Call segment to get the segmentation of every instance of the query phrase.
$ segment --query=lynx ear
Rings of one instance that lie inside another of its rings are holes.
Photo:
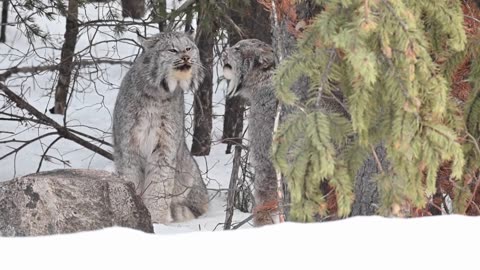
[[[186,25],[185,29],[185,33],[187,37],[191,39],[193,41],[194,41],[195,35],[195,27],[194,29],[192,25]]]
[[[269,69],[269,68],[274,66],[275,64],[275,60],[274,53],[272,49],[268,47],[264,47],[259,49],[258,62],[261,67],[261,68],[265,69]]]
[[[145,50],[149,49],[155,46],[155,44],[159,41],[159,37],[157,36],[148,37],[148,38],[140,34],[137,29],[137,39],[143,48]]]
[[[145,39],[142,43],[142,47],[146,50],[153,48],[158,41],[159,41],[159,38],[157,37],[152,37]]]

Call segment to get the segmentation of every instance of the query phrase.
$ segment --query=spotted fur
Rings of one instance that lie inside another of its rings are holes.
[[[182,221],[196,217],[206,212],[208,205],[208,194],[198,166],[188,150],[185,142],[184,107],[184,91],[193,91],[198,87],[203,78],[198,49],[190,37],[183,33],[161,33],[143,42],[144,52],[137,59],[123,79],[115,105],[113,120],[114,159],[117,173],[136,185],[137,193],[141,195],[151,214],[153,223],[165,223]]]

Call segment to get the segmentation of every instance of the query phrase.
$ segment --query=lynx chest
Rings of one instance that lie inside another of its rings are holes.
[[[169,152],[175,152],[183,137],[183,115],[177,108],[173,107],[171,103],[166,103],[150,102],[145,105],[139,113],[135,124],[132,129],[132,137],[140,155],[146,159],[156,151]]]

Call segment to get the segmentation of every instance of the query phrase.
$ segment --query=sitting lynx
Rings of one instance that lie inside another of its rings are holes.
[[[135,183],[138,192],[142,197],[155,223],[165,223],[183,221],[197,217],[206,212],[208,205],[208,194],[199,169],[187,148],[184,135],[184,91],[192,91],[197,88],[203,78],[198,49],[194,43],[185,33],[161,33],[145,41],[143,45],[145,50],[138,58],[123,79],[116,101],[113,117],[114,159],[117,172],[126,179]]]
[[[228,81],[228,89],[230,95],[240,95],[247,99],[250,105],[250,110],[248,118],[248,133],[252,163],[255,173],[254,185],[255,191],[255,202],[256,206],[254,218],[255,225],[262,225],[274,223],[276,212],[277,201],[276,182],[276,174],[270,157],[277,99],[276,101],[272,79],[274,64],[274,54],[271,46],[259,40],[253,39],[248,39],[240,41],[232,47],[228,48],[223,56],[224,72],[224,76]]]

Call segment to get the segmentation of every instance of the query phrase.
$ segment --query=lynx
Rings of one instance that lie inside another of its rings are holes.
[[[249,103],[250,109],[248,120],[248,135],[250,142],[250,150],[252,158],[252,163],[255,173],[254,182],[256,211],[255,209],[254,221],[257,226],[274,223],[275,207],[277,202],[276,183],[276,176],[270,155],[270,150],[272,143],[272,136],[277,102],[274,93],[274,88],[272,82],[273,69],[275,65],[272,47],[259,40],[253,39],[247,39],[240,41],[232,47],[228,48],[223,56],[224,76],[228,82],[228,89],[229,95],[239,95],[245,97]]]
[[[122,81],[115,105],[113,116],[114,161],[117,173],[136,185],[137,193],[141,195],[155,223],[166,223],[183,221],[197,217],[206,212],[208,205],[208,194],[198,166],[186,146],[184,134],[184,91],[192,91],[197,88],[203,78],[198,49],[190,37],[183,33],[161,33],[143,42],[144,51],[137,59]]]

